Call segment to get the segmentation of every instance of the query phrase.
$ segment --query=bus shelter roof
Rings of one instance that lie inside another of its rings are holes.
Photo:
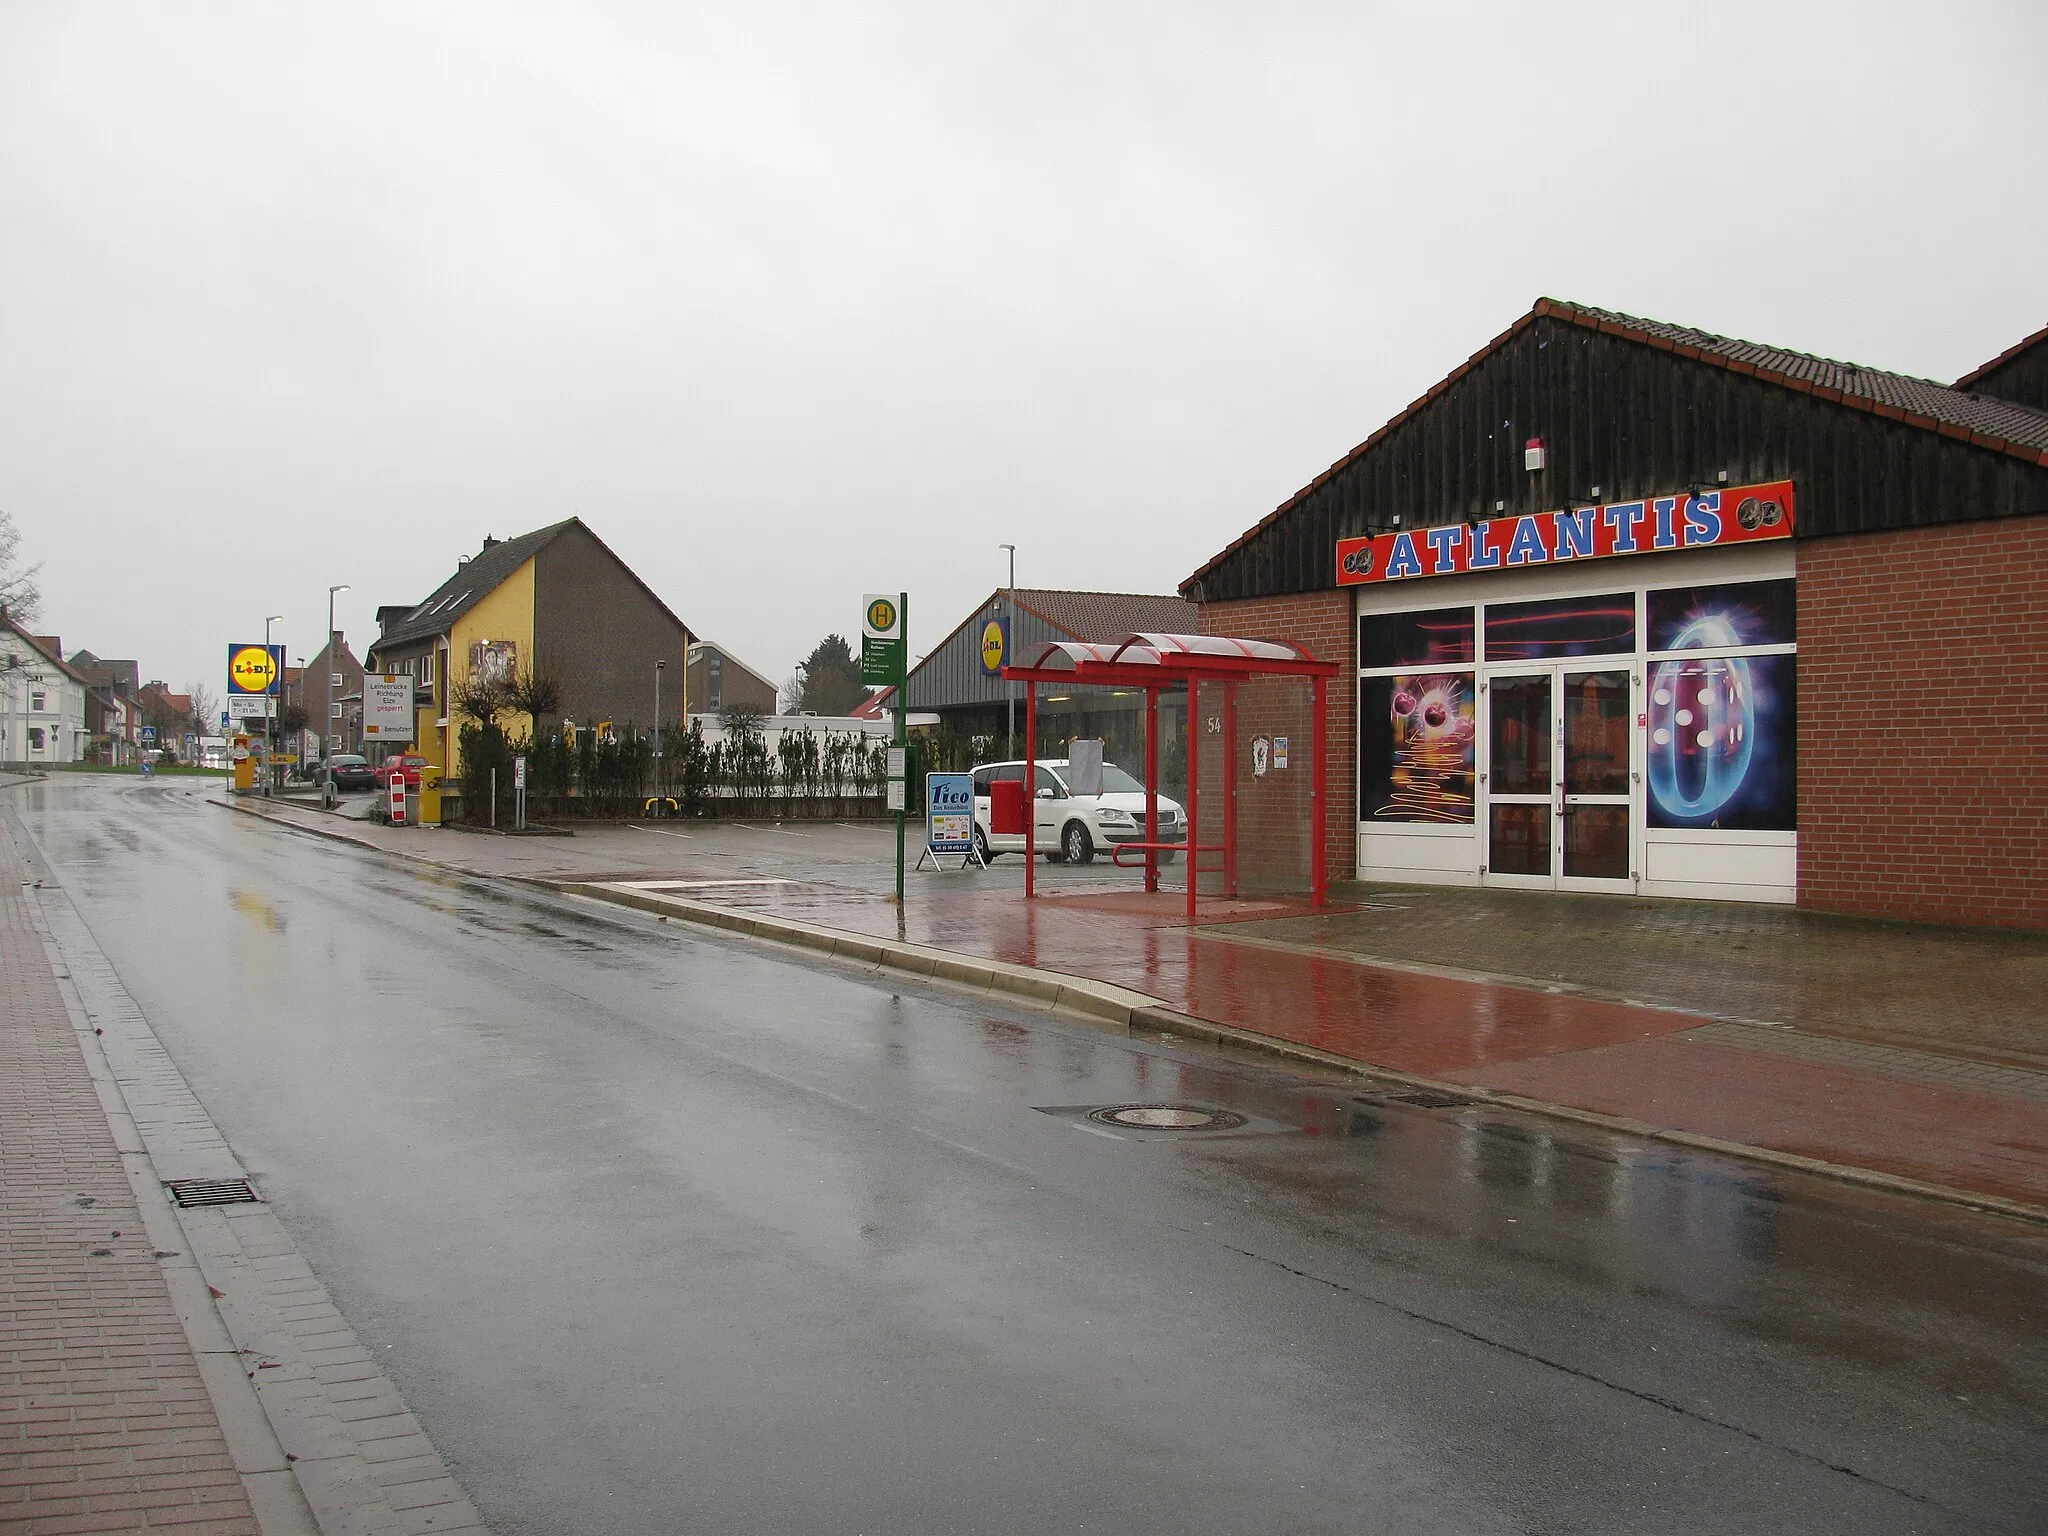
[[[1320,660],[1294,642],[1207,635],[1133,634],[1118,642],[1052,641],[1043,643],[1027,664],[1002,668],[1006,680],[1161,688],[1185,682],[1234,679],[1257,676],[1332,676],[1339,670],[1336,662]]]

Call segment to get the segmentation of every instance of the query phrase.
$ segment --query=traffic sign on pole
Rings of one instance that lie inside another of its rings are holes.
[[[894,686],[894,746],[890,753],[886,807],[897,814],[896,880],[895,899],[900,905],[905,891],[905,848],[907,804],[907,593],[867,595],[864,599],[861,654],[862,682],[872,686]]]

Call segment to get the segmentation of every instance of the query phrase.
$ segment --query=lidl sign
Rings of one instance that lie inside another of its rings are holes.
[[[1688,550],[1792,537],[1793,531],[1793,483],[1782,481],[1474,521],[1338,540],[1336,583],[1341,586],[1544,566],[1585,559]]]
[[[282,669],[283,648],[258,644],[243,644],[229,646],[228,677],[228,692],[232,695],[273,695],[278,692]]]
[[[990,617],[982,628],[979,649],[981,670],[984,676],[999,676],[1008,656],[1008,619],[1000,617]]]

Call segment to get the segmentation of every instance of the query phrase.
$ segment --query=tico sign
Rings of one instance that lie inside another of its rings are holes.
[[[1338,540],[1336,584],[1342,586],[1550,565],[1576,560],[1705,548],[1792,537],[1793,529],[1793,484],[1778,482],[1600,505]]]

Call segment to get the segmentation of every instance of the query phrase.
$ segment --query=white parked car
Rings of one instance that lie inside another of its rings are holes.
[[[1103,764],[1103,793],[1081,797],[1070,793],[1068,761],[1040,759],[1037,795],[1029,801],[1035,814],[1035,844],[1052,862],[1090,863],[1098,850],[1145,839],[1145,797],[1142,783],[1113,763]],[[1026,842],[1022,833],[997,835],[991,828],[991,784],[998,780],[1022,781],[1025,764],[1022,760],[974,768],[975,839],[985,860],[1004,852],[1022,852]],[[1186,837],[1186,822],[1181,804],[1162,795],[1158,799],[1158,842],[1184,842]],[[1176,855],[1161,852],[1160,862],[1171,862]]]

